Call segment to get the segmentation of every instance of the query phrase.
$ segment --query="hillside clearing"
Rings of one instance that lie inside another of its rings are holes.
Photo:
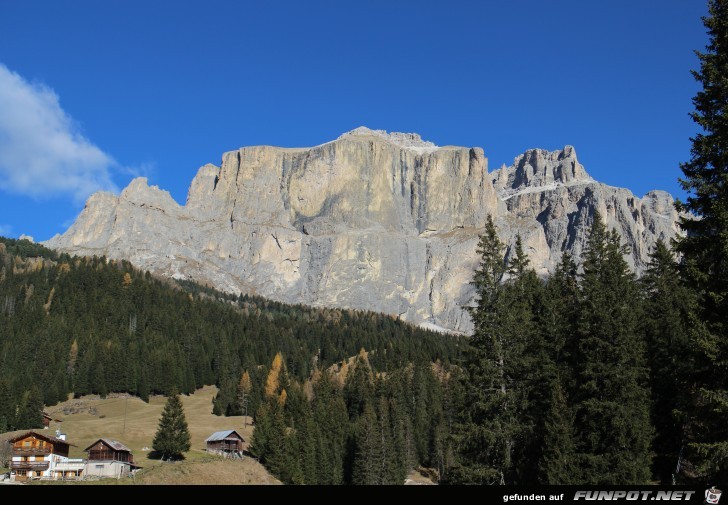
[[[71,447],[69,457],[86,457],[84,449],[100,438],[116,439],[128,446],[133,452],[135,462],[144,468],[132,479],[103,479],[104,484],[275,484],[280,482],[272,476],[255,459],[231,460],[205,453],[205,439],[215,431],[234,429],[244,437],[247,446],[253,431],[249,418],[245,428],[242,416],[223,417],[212,415],[212,401],[218,391],[215,386],[206,386],[189,395],[181,397],[191,436],[192,449],[186,454],[186,460],[179,462],[163,462],[148,457],[166,399],[162,396],[151,396],[149,403],[128,395],[110,395],[105,400],[93,395],[69,400],[45,409],[54,418],[62,422],[51,422],[51,434],[57,429],[66,434]],[[3,440],[11,437],[13,432],[0,435]]]

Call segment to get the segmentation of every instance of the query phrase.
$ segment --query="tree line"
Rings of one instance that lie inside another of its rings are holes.
[[[415,360],[449,362],[461,352],[461,340],[417,328],[389,316],[336,309],[320,309],[276,303],[257,297],[224,295],[205,287],[160,280],[124,261],[113,261],[103,257],[79,258],[60,254],[28,241],[0,238],[0,431],[41,426],[42,407],[66,400],[69,394],[79,395],[127,392],[148,400],[150,394],[168,395],[175,390],[187,395],[203,385],[216,384],[220,390],[213,407],[216,414],[238,414],[238,382],[244,370],[254,386],[248,400],[249,412],[256,412],[269,365],[277,352],[285,355],[287,372],[303,381],[317,367],[326,367],[356,354],[362,346],[372,351],[372,366],[383,372]]]

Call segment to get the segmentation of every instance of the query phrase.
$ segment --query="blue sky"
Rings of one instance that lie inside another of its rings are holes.
[[[326,142],[357,126],[417,133],[438,145],[483,146],[492,171],[529,148],[559,149],[572,144],[590,175],[605,183],[629,188],[639,196],[654,188],[685,197],[678,187],[679,163],[690,159],[690,136],[698,131],[688,116],[698,85],[689,73],[699,65],[693,50],[703,50],[707,39],[700,17],[708,11],[701,0],[629,0],[335,1],[126,1],[121,2],[0,0],[0,234],[17,238],[22,232],[42,241],[63,230],[76,218],[89,194],[99,188],[118,192],[136,175],[145,175],[183,204],[189,184],[199,167],[208,162],[219,164],[223,152],[250,145],[311,146]]]

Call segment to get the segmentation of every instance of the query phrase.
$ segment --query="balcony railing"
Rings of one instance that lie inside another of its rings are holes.
[[[132,462],[128,452],[120,451],[90,451],[88,455],[88,461],[109,461]]]
[[[81,459],[74,459],[76,458],[66,461],[57,463],[54,467],[54,471],[82,471],[85,467],[85,460]]]
[[[49,468],[49,461],[12,461],[10,466],[11,470],[25,470],[44,471]]]
[[[50,447],[24,447],[20,448],[12,448],[12,456],[23,456],[46,455],[51,454],[52,451]]]

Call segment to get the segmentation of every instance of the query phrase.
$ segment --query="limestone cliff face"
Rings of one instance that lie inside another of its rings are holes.
[[[248,147],[224,154],[221,167],[209,164],[201,167],[191,184],[185,206],[178,205],[167,192],[149,186],[144,178],[135,179],[118,197],[106,192],[93,195],[72,227],[44,245],[73,253],[127,259],[141,268],[164,275],[204,282],[224,291],[256,293],[280,301],[371,310],[392,314],[413,322],[468,333],[473,326],[462,308],[474,296],[469,283],[477,261],[475,247],[487,214],[495,216],[502,238],[510,244],[520,232],[536,268],[543,273],[552,270],[564,249],[580,255],[594,209],[598,209],[633,249],[632,265],[642,270],[650,248],[658,238],[670,238],[675,232],[675,215],[668,193],[653,191],[640,201],[627,190],[609,187],[591,180],[577,160],[573,148],[551,153],[536,149],[516,158],[514,164],[489,174],[482,148],[438,147],[414,134],[390,133],[359,128],[331,142],[311,148],[289,149],[266,146]]]
[[[582,255],[595,210],[599,211],[608,228],[617,230],[632,252],[626,259],[632,268],[639,273],[645,269],[649,260],[649,254],[658,240],[669,241],[678,231],[677,224],[678,214],[674,209],[673,198],[665,191],[651,191],[641,199],[636,197],[627,189],[611,187],[593,180],[578,161],[573,147],[567,146],[561,151],[550,152],[538,149],[531,150],[516,158],[513,165],[495,171],[490,175],[495,188],[507,207],[509,217],[539,223],[538,239],[541,246],[532,251],[532,262],[544,273],[552,270],[565,250],[578,259]]]

